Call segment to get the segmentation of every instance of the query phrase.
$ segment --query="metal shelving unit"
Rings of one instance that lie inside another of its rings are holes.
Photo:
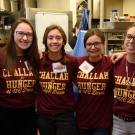
[[[102,29],[100,30],[104,33],[105,37],[105,45],[104,54],[109,54],[110,50],[112,52],[116,51],[114,52],[119,51],[123,51],[122,47],[124,36],[125,30],[117,29]]]

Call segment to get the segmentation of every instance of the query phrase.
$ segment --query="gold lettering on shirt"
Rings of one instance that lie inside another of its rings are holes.
[[[15,69],[14,77],[15,76],[33,76],[33,73],[30,71],[28,71],[26,72],[27,69],[25,68],[19,68]],[[9,72],[8,70],[4,69],[3,70],[3,77],[8,77],[12,76]]]
[[[64,83],[60,83],[46,82],[41,82],[42,91],[46,93],[55,94],[65,94],[65,92],[66,84]]]
[[[115,76],[115,84],[124,85],[126,84],[126,80],[129,80],[130,80],[132,86],[135,86],[135,78],[130,78],[129,76],[128,79],[126,78],[128,77],[123,76]]]
[[[77,78],[90,79],[108,79],[108,72],[102,72],[98,74],[96,73],[85,74],[84,72],[80,71],[79,70],[77,77]]]
[[[80,93],[88,94],[97,95],[103,95],[105,91],[106,85],[106,83],[96,83],[92,82],[94,83],[90,82],[78,82],[79,92]]]
[[[35,81],[36,80],[11,80],[13,81],[9,80],[11,81],[6,81],[7,84],[7,88],[21,88],[28,87],[28,88],[34,85]]]
[[[115,83],[117,87],[115,88],[116,94],[116,99],[119,101],[132,104],[135,104],[135,78],[128,77],[128,78],[124,76],[115,76]],[[130,82],[130,86],[127,86],[127,85],[126,81],[129,80]]]
[[[115,87],[116,95],[116,99],[119,101],[132,104],[135,104],[135,78],[128,77],[128,80],[130,80],[130,85],[131,86],[127,87],[127,82],[126,84],[127,77],[123,76],[115,76],[115,80],[116,88]]]
[[[36,81],[33,77],[33,74],[30,70],[28,70],[25,68],[16,68],[14,74],[14,76],[11,75],[8,70],[4,69],[3,70],[3,77],[5,78],[6,82],[6,86],[7,88],[6,93],[8,94],[15,93],[19,93],[32,92]],[[27,77],[32,77],[32,78],[27,79],[29,78]]]
[[[42,71],[44,72],[40,72],[40,77],[41,81],[40,82],[42,89],[43,92],[50,94],[65,94],[66,86],[67,86],[67,82],[69,79],[69,74],[64,72],[60,73],[46,72]]]
[[[41,77],[40,78],[44,79],[48,79],[61,80],[68,80],[69,76],[68,78],[68,73],[63,72],[65,73],[60,73],[46,72],[40,72]]]
[[[116,92],[116,99],[119,101],[128,103],[135,104],[135,91],[134,90],[130,90],[122,88],[115,88]]]
[[[81,79],[81,83],[80,81],[76,82],[78,83],[79,91],[79,93],[87,94],[96,95],[103,95],[105,94],[106,86],[107,84],[103,81],[104,82],[100,82],[100,80],[104,80],[107,81],[109,77],[108,76],[108,72],[94,73],[92,73],[86,74],[81,71],[79,71],[77,77],[79,79]],[[95,81],[98,80],[98,82]],[[86,80],[88,81],[85,81]]]
[[[11,80],[13,81],[9,80],[11,81],[6,81],[8,91],[9,89],[10,91],[10,93],[23,93],[33,91],[33,87],[35,83],[35,80]],[[9,91],[8,92],[9,94]]]

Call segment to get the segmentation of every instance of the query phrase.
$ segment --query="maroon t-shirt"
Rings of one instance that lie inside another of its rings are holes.
[[[114,103],[114,107],[113,108],[114,112],[122,115],[131,117],[135,117],[135,74],[132,72],[135,72],[135,63],[129,63],[127,60],[128,72],[128,76],[127,76],[126,69],[126,55],[125,57],[116,64],[115,64],[114,68],[115,80],[115,85],[116,85],[115,87],[116,99]],[[130,84],[127,84],[127,78],[128,78],[129,81],[130,79]]]
[[[1,52],[0,55],[0,105],[1,107],[16,108],[21,108],[28,107],[32,105],[34,105],[34,99],[33,88],[35,84],[36,80],[34,76],[33,77],[33,73],[29,70],[27,65],[27,61],[25,61],[23,57],[17,57],[16,62],[17,60],[17,67],[16,65],[14,76],[11,75],[7,69],[3,65],[2,59],[4,59],[4,56]]]
[[[79,97],[77,109],[77,121],[78,127],[83,129],[98,128],[111,128],[112,126],[112,112],[113,94],[114,80],[112,66],[113,68],[113,66],[109,58],[110,57],[103,56],[103,57],[100,61],[96,62],[89,62],[88,57],[85,57],[83,61],[80,62],[80,65],[85,61],[95,67],[87,74],[85,73],[81,70],[79,70],[77,77],[77,81],[79,89]]]
[[[38,104],[37,111],[43,114],[54,115],[66,112],[74,111],[75,105],[75,100],[73,90],[73,82],[76,72],[76,61],[75,57],[65,54],[62,59],[61,59],[58,61],[52,61],[47,58],[47,56],[44,57],[42,61],[42,63],[47,63],[45,64],[41,64],[40,71],[40,82],[42,89],[39,95],[38,100]]]

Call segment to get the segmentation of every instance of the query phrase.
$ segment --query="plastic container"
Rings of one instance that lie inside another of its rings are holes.
[[[118,10],[112,10],[111,14],[110,21],[113,22],[119,21],[119,14]]]
[[[128,22],[130,21],[129,15],[128,14],[124,14],[125,21]]]
[[[130,16],[130,22],[135,22],[135,16]]]

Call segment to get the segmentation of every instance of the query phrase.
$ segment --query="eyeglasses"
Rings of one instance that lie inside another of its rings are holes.
[[[60,36],[50,36],[46,37],[50,40],[53,40],[55,38],[57,40],[61,40],[63,38]]]
[[[130,41],[132,38],[135,43],[135,36],[130,35],[132,34],[127,34],[126,36],[126,40]]]
[[[20,31],[16,31],[16,33],[18,37],[19,38],[23,38],[24,36],[28,37],[26,38],[30,40],[33,38],[33,33]]]
[[[101,47],[99,46],[103,43],[101,42],[92,42],[94,43],[89,42],[85,44],[87,45],[85,46],[87,46],[91,48],[93,46],[96,48]]]

